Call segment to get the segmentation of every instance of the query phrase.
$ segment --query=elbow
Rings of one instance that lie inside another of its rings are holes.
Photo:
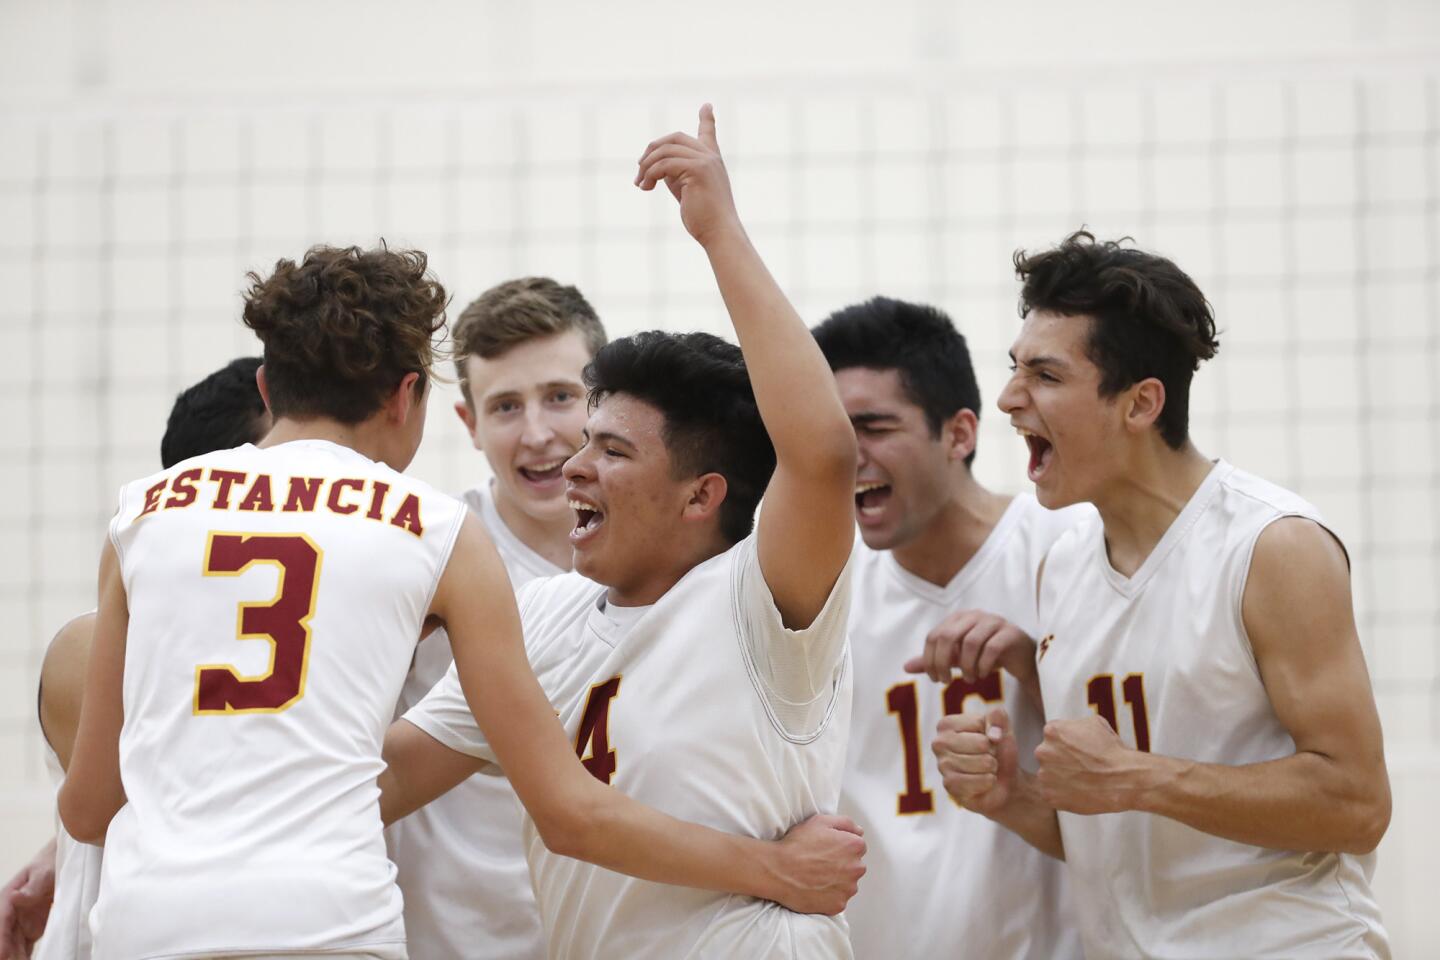
[[[106,810],[92,795],[88,796],[67,781],[62,787],[58,799],[59,816],[66,831],[77,842],[95,845],[103,845],[109,824],[116,810]]]
[[[556,809],[544,811],[539,815],[532,814],[540,838],[550,852],[558,855],[589,862],[597,862],[599,839],[607,830],[605,823],[606,813],[603,807],[592,807],[586,812],[580,808],[564,804],[557,804]]]
[[[1392,803],[1387,783],[1383,789],[1377,791],[1377,795],[1359,804],[1353,816],[1351,833],[1339,852],[1360,855],[1369,854],[1376,849],[1387,831],[1392,816]]]

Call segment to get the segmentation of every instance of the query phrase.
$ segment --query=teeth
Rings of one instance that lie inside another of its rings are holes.
[[[1021,436],[1024,437],[1034,436],[1033,432],[1030,431],[1022,427],[1016,426],[1015,428],[1017,433]]]
[[[574,510],[581,511],[598,512],[595,508],[587,504],[574,499],[567,500],[567,506]]]
[[[859,495],[872,490],[882,488],[888,486],[888,484],[875,482],[857,484],[855,488],[855,494]]]
[[[557,468],[563,465],[564,461],[559,459],[545,463],[536,464],[521,468],[532,472],[543,473]]]

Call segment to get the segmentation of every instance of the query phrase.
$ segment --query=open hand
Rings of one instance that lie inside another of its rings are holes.
[[[925,673],[930,679],[943,683],[952,679],[952,669],[959,669],[968,680],[985,678],[998,667],[1002,667],[1023,684],[1031,683],[1036,674],[1034,641],[1022,630],[1001,617],[983,610],[972,609],[951,613],[927,634],[924,652],[906,662],[904,669],[911,673]]]
[[[31,950],[44,931],[54,896],[55,868],[55,850],[53,841],[43,848],[0,892],[0,960],[28,960]]]
[[[713,109],[707,102],[700,110],[697,136],[676,132],[650,142],[640,160],[635,184],[647,192],[663,181],[680,203],[681,218],[686,230],[703,246],[730,230],[741,230],[728,177],[718,146]]]

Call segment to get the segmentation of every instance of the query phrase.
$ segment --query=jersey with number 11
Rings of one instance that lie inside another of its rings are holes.
[[[377,785],[382,741],[430,603],[466,511],[457,501],[343,446],[309,439],[262,449],[249,445],[196,458],[123,488],[110,533],[120,564],[129,610],[120,757],[128,801],[109,829],[99,900],[92,916],[98,958],[185,957],[238,953],[364,952],[380,958],[405,957],[401,901],[382,837]]]

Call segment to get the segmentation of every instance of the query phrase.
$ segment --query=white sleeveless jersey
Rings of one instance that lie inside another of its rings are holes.
[[[378,802],[381,745],[430,602],[464,516],[461,503],[345,447],[309,439],[262,449],[249,445],[197,457],[124,488],[111,530],[130,607],[119,758],[128,801],[109,827],[99,901],[91,917],[97,960],[265,953],[346,953],[405,958],[401,899],[384,846]]]
[[[840,809],[865,830],[867,873],[846,911],[857,960],[960,955],[978,960],[1056,960],[1080,957],[1079,941],[1064,895],[1063,864],[1039,852],[1013,833],[955,803],[945,791],[930,746],[937,723],[945,713],[982,713],[1002,704],[1011,716],[1023,761],[1033,768],[1033,751],[1041,737],[1043,714],[1011,676],[998,673],[975,683],[958,676],[946,686],[904,671],[903,663],[923,650],[926,635],[951,612],[977,607],[999,615],[1034,635],[1036,570],[1047,549],[1064,530],[1093,509],[1086,506],[1052,513],[1024,494],[1015,498],[978,551],[945,587],[937,586],[903,569],[890,552],[856,546],[850,636],[855,671],[853,724]]]
[[[43,936],[38,940],[31,955],[32,960],[89,960],[91,953],[91,940],[88,922],[89,912],[95,902],[99,886],[103,847],[78,842],[70,836],[57,816],[54,895]],[[46,764],[57,789],[63,783],[64,773],[57,756],[47,741],[45,754]]]
[[[1242,600],[1256,541],[1268,524],[1291,515],[1322,523],[1315,508],[1294,494],[1219,461],[1135,574],[1127,579],[1110,567],[1098,514],[1061,538],[1046,560],[1041,586],[1039,672],[1050,719],[1101,715],[1111,722],[1128,745],[1166,755],[1225,765],[1244,765],[1291,756],[1296,749],[1267,696],[1242,622]],[[1082,816],[1061,812],[1059,820],[1087,956],[1110,958],[1389,958],[1388,946],[1369,884],[1375,857],[1270,850],[1221,839],[1167,818],[1140,812]]]
[[[418,960],[538,960],[545,955],[544,940],[521,836],[521,806],[505,777],[479,773],[436,800],[392,825],[387,831],[387,841],[405,903],[405,924],[410,953]],[[461,499],[487,528],[516,590],[532,580],[565,572],[521,542],[505,525],[494,504],[489,483],[468,490]],[[448,636],[442,628],[421,641],[401,696],[400,713],[417,704],[445,673],[453,660]]]
[[[760,571],[753,537],[692,569],[651,608],[606,613],[605,588],[574,573],[533,583],[520,592],[520,609],[531,663],[589,771],[634,798],[672,815],[729,832],[773,840],[814,813],[836,810],[849,726],[850,670],[844,631],[848,605],[848,574],[843,574],[820,616],[805,632],[785,630]],[[550,957],[564,960],[722,958],[847,958],[850,952],[844,919],[791,913],[773,902],[643,881],[548,852],[527,815],[523,833]],[[453,749],[495,760],[469,713],[453,669],[406,718]],[[797,668],[813,677],[813,697],[783,703],[773,688],[774,677],[794,676]]]

